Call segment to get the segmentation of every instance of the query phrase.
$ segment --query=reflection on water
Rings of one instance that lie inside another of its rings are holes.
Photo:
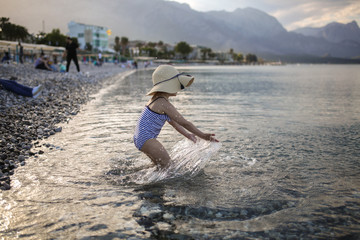
[[[143,184],[124,184],[123,177],[136,175],[144,169],[146,174],[151,163],[133,146],[132,137],[137,118],[147,100],[145,94],[151,85],[151,72],[139,71],[100,93],[96,100],[86,106],[80,114],[63,127],[63,132],[37,145],[45,153],[27,162],[26,166],[19,168],[14,176],[12,190],[0,194],[1,215],[0,232],[6,238],[45,239],[111,239],[115,238],[134,239],[164,238],[173,239],[259,239],[263,238],[286,239],[292,238],[323,239],[342,237],[352,239],[360,238],[360,161],[360,69],[356,66],[332,65],[292,65],[278,67],[188,67],[181,69],[195,75],[196,81],[191,87],[171,100],[181,113],[202,130],[215,133],[222,145],[217,155],[211,157],[196,175],[190,178],[182,177],[159,182]],[[169,125],[165,126],[159,137],[167,149],[186,145]]]

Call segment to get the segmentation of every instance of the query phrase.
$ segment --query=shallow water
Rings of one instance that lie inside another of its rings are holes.
[[[5,238],[42,239],[104,239],[123,238],[144,239],[165,237],[169,239],[250,239],[269,238],[286,239],[290,238],[323,239],[343,237],[353,239],[360,238],[360,144],[360,68],[354,65],[289,65],[285,66],[197,67],[184,67],[180,70],[194,74],[196,80],[192,86],[171,100],[181,113],[202,130],[215,133],[222,145],[217,155],[212,156],[195,176],[184,176],[149,184],[135,184],[122,181],[124,177],[133,176],[150,166],[150,162],[133,146],[132,137],[136,120],[148,98],[144,95],[151,85],[151,72],[139,71],[100,93],[96,100],[85,106],[82,112],[64,126],[63,132],[38,144],[45,153],[27,161],[27,165],[18,169],[13,177],[11,190],[0,193],[0,205],[3,210],[0,220],[0,234]],[[166,124],[159,138],[167,149],[185,146],[184,139]]]

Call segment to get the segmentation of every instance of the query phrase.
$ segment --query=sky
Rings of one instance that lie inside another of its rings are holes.
[[[233,11],[238,8],[242,9],[248,7],[255,8],[275,17],[288,31],[303,27],[322,27],[332,22],[348,23],[355,20],[360,26],[360,0],[165,0],[168,1],[174,1],[187,4],[194,10],[203,12],[210,11],[218,11],[222,10],[229,11]],[[104,9],[103,6],[112,1],[124,1],[122,0],[0,0],[0,17],[9,17],[11,23],[17,24],[26,27],[30,33],[38,33],[44,29],[46,33],[55,28],[59,28],[64,33],[68,32],[67,23],[73,20],[86,23],[87,15],[94,13],[94,9]],[[98,23],[89,23],[87,24],[101,25],[102,21]],[[106,16],[106,12],[98,14],[100,16]]]
[[[348,23],[354,20],[360,25],[360,0],[176,0],[176,2],[183,3],[187,3],[193,9],[199,11],[206,11],[219,10],[232,11],[238,8],[252,7],[265,12],[274,17],[289,31],[302,27],[322,27],[329,23],[333,22]]]

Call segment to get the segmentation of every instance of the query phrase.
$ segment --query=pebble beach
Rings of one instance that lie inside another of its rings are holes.
[[[13,175],[15,169],[26,164],[26,159],[35,155],[43,154],[42,152],[33,150],[39,143],[39,140],[43,139],[62,131],[61,124],[67,122],[81,110],[81,106],[90,100],[92,95],[99,91],[102,88],[114,82],[118,74],[130,70],[122,68],[118,65],[108,63],[100,67],[96,67],[91,65],[80,65],[81,70],[81,74],[75,71],[75,66],[70,66],[70,71],[68,74],[57,72],[53,72],[35,69],[32,64],[25,64],[21,65],[11,64],[0,65],[0,78],[13,80],[25,86],[34,87],[41,84],[43,87],[42,93],[36,98],[24,97],[8,91],[0,87],[0,185],[0,190],[8,190],[11,186],[11,175]]]

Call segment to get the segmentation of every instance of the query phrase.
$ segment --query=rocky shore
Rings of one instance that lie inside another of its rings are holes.
[[[105,64],[101,67],[96,67],[89,65],[81,65],[82,75],[71,71],[68,74],[34,69],[33,65],[26,64],[22,65],[5,65],[0,65],[0,78],[14,80],[21,84],[31,87],[34,87],[40,84],[44,87],[41,95],[35,99],[17,95],[4,89],[0,85],[0,190],[6,190],[10,189],[11,183],[11,176],[16,168],[25,164],[28,157],[43,153],[34,151],[33,147],[37,144],[40,139],[46,138],[62,130],[59,125],[69,120],[80,111],[81,105],[89,101],[92,95],[98,91],[103,87],[116,81],[116,75],[122,72],[126,71],[117,65],[111,64]]]

